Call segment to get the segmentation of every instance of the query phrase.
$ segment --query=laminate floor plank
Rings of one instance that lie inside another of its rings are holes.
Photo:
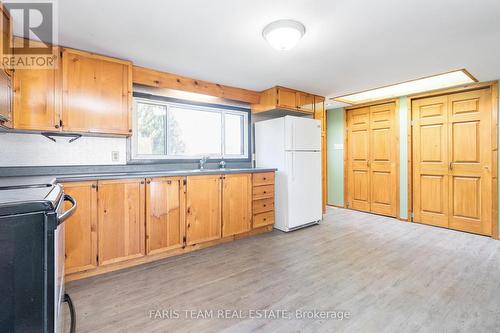
[[[329,208],[322,224],[286,234],[278,231],[245,239],[131,268],[69,283],[66,287],[74,302],[77,312],[77,332],[320,332],[500,332],[500,242],[481,236],[413,223],[402,222],[391,218],[337,208]],[[342,320],[324,319],[285,319],[213,318],[218,310],[241,310],[246,315],[251,310],[285,310],[294,315],[296,310],[348,311],[351,318]],[[156,319],[150,317],[150,310],[176,310],[181,316],[177,319]],[[206,319],[186,319],[183,310],[212,310],[214,315]]]

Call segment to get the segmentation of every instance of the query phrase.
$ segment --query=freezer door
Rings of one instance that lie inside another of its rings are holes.
[[[287,116],[285,118],[285,150],[290,151],[290,150],[299,151],[319,151],[321,148],[321,125],[319,120],[307,118]]]
[[[321,152],[299,152],[293,151],[286,153],[288,180],[288,228],[294,228],[302,225],[321,220],[322,218],[322,200],[321,177]]]

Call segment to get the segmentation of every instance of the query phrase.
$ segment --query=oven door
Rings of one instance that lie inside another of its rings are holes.
[[[55,280],[54,287],[54,324],[55,332],[58,333],[63,331],[63,326],[62,305],[65,300],[64,285],[64,271],[65,249],[65,244],[64,221],[74,213],[77,207],[76,202],[71,196],[64,194],[61,201],[59,203],[57,209],[57,227],[54,234],[54,266],[55,272],[54,276]],[[74,316],[73,311],[71,311],[72,316],[71,320],[73,328],[75,319]],[[68,202],[72,205],[66,210],[67,206],[64,202]]]

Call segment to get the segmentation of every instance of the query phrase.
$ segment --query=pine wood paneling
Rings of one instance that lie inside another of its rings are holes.
[[[196,93],[250,103],[259,103],[259,93],[254,91],[207,82],[169,73],[157,71],[141,67],[135,66],[133,68],[133,82],[151,87],[166,88]]]

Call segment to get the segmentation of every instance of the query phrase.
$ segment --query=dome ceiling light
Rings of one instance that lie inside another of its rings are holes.
[[[267,42],[274,48],[280,51],[286,51],[291,49],[296,46],[299,41],[305,33],[305,26],[301,23],[297,21],[291,20],[279,20],[271,23],[266,26],[263,30],[262,35]]]

